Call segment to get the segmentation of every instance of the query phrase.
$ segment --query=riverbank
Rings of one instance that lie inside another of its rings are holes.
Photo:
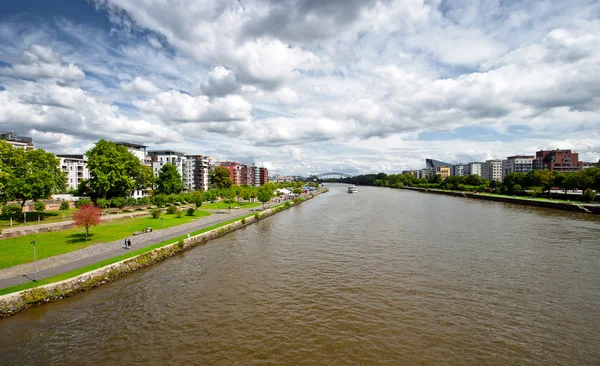
[[[83,292],[117,279],[137,270],[158,262],[192,248],[261,220],[328,191],[324,191],[301,197],[293,201],[289,201],[265,210],[220,223],[212,227],[193,232],[174,239],[167,243],[149,247],[61,275],[46,279],[43,283],[29,283],[25,290],[23,285],[1,290],[7,295],[0,296],[0,318],[6,317],[33,306],[69,297],[77,293]]]
[[[411,190],[426,193],[430,193],[446,195],[458,197],[469,198],[491,201],[518,204],[537,207],[556,209],[566,211],[577,212],[600,215],[600,205],[588,204],[577,204],[566,202],[562,202],[542,201],[529,198],[502,196],[484,193],[461,192],[457,191],[447,191],[435,189],[408,187],[404,187],[403,189]]]

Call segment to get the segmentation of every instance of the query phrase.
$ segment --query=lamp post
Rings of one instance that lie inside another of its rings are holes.
[[[33,244],[34,250],[34,276],[33,280],[35,283],[36,279],[36,271],[37,273],[36,266],[36,241],[34,240],[30,243]]]
[[[160,219],[162,219],[162,242],[164,242],[164,217]]]

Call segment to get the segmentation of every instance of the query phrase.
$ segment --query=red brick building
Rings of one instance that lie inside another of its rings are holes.
[[[268,170],[265,168],[260,168],[236,162],[224,161],[226,162],[217,162],[216,165],[228,168],[230,172],[230,177],[234,185],[245,185],[254,186],[258,185],[262,186],[269,181],[268,174]]]
[[[230,173],[230,177],[233,185],[239,185],[243,184],[242,181],[242,169],[243,165],[239,163],[235,162],[226,161],[224,162],[219,162],[215,164],[229,169]]]
[[[259,168],[259,182],[260,186],[264,186],[265,184],[269,182],[269,180],[268,169],[263,167]]]
[[[545,170],[567,172],[580,171],[582,168],[582,162],[579,162],[578,157],[578,153],[574,153],[570,150],[555,150],[546,150],[537,151],[535,159],[533,162],[533,170]]]

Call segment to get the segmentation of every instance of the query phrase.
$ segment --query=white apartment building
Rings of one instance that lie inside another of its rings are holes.
[[[66,175],[66,181],[67,189],[77,189],[81,181],[85,180],[90,179],[90,173],[87,167],[87,157],[82,154],[56,154],[57,158],[59,158],[59,167]]]
[[[533,166],[535,158],[535,156],[519,155],[508,157],[502,162],[503,176],[511,173],[520,172],[526,173],[533,170]]]
[[[467,175],[477,175],[482,176],[482,163],[477,162],[474,162],[467,164],[468,168]]]
[[[260,168],[253,164],[252,167],[252,168],[254,171],[254,186],[260,186]]]
[[[453,172],[452,172],[454,176],[464,176],[468,175],[469,165],[467,164],[455,164],[453,168]]]
[[[0,132],[0,138],[16,148],[22,148],[26,150],[31,150],[35,149],[32,138],[24,136],[19,136],[13,131],[9,132]]]
[[[127,150],[139,159],[144,165],[148,166],[152,166],[152,162],[150,158],[147,154],[147,146],[125,142],[115,142],[116,145],[125,146]],[[147,189],[137,190],[133,190],[133,198],[138,198],[143,197],[148,195],[148,191],[152,189],[152,187],[148,187]]]
[[[209,174],[211,162],[211,158],[201,155],[186,155],[183,164],[183,173],[182,178],[184,182],[184,186],[186,190],[200,190],[207,191],[209,186]]]
[[[489,180],[502,181],[503,177],[502,160],[488,160],[484,163],[482,163],[482,177]]]
[[[151,166],[155,176],[158,176],[162,167],[166,164],[170,164],[174,165],[179,173],[183,177],[183,167],[185,163],[185,153],[177,151],[169,150],[156,150],[152,151],[148,151],[148,155],[151,159]]]

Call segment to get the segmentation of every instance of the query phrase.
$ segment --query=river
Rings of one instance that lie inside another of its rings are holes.
[[[220,365],[243,364],[531,364],[599,364],[600,358],[600,220],[596,216],[392,189],[360,187],[358,194],[347,194],[344,185],[330,185],[330,192],[258,223],[92,291],[26,311],[0,321],[0,365],[91,364],[138,364],[151,365],[204,364]]]

